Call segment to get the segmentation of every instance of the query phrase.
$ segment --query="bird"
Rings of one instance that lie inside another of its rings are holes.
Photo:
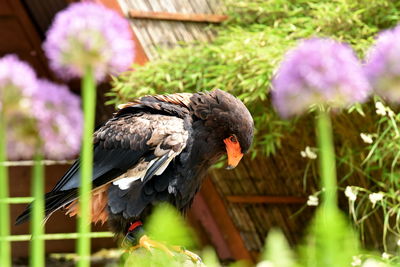
[[[93,135],[93,162],[91,218],[94,223],[103,223],[107,222],[113,233],[145,247],[151,242],[143,233],[143,222],[158,203],[167,202],[183,213],[187,211],[200,187],[209,167],[216,163],[223,154],[227,155],[227,169],[232,169],[237,166],[245,153],[249,151],[254,135],[254,124],[251,114],[242,101],[230,94],[219,89],[206,92],[142,96],[118,107],[112,118],[96,129]],[[68,216],[78,215],[78,190],[80,182],[80,163],[79,158],[61,178],[50,192],[45,194],[45,221],[57,210],[64,210]],[[20,224],[30,219],[31,204],[17,219],[15,224]]]

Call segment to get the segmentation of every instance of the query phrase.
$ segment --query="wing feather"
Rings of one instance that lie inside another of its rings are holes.
[[[186,105],[191,94],[181,94],[176,96],[156,97],[151,100],[142,98],[139,102],[125,104],[123,111],[117,112],[115,116],[95,131],[94,136],[93,183],[93,189],[126,177],[130,170],[137,168],[141,162],[147,162],[148,166],[139,182],[144,185],[151,180],[153,176],[159,175],[165,171],[170,163],[185,147],[188,136],[188,132],[184,125],[183,117],[188,111]],[[56,210],[66,206],[76,199],[80,180],[80,164],[78,159],[46,196],[46,215],[50,215]],[[122,207],[127,208],[127,204],[109,199],[110,210],[118,210]],[[29,205],[17,222],[21,222],[29,218],[30,207]],[[123,192],[116,186],[110,186],[110,193],[112,188],[117,188],[119,197],[123,197],[129,190]],[[141,192],[142,186],[133,188],[130,192]],[[137,184],[136,180],[128,185]]]

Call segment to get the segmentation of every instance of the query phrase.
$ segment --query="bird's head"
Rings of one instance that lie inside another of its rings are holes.
[[[237,166],[243,156],[244,153],[248,152],[252,142],[254,133],[254,123],[250,113],[242,101],[230,94],[218,89],[208,93],[195,94],[191,100],[195,105],[194,111],[201,119],[205,120],[205,125],[213,129],[213,136],[218,139],[217,142],[222,150],[226,151],[228,159],[228,164],[227,169],[232,169]]]

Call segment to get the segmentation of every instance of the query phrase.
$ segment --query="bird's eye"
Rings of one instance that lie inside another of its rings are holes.
[[[229,140],[233,143],[237,143],[238,141],[236,136],[235,135],[231,135],[229,138]]]

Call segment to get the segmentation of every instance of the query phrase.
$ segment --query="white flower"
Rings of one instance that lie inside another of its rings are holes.
[[[376,111],[376,112],[378,115],[385,116],[386,114],[386,109],[384,105],[380,102],[379,101],[375,103]]]
[[[301,156],[304,158],[315,159],[317,158],[317,154],[308,146],[306,146],[305,150],[300,152]]]
[[[395,115],[394,112],[389,108],[391,107],[386,107],[387,113],[389,117],[393,117]]]
[[[391,255],[385,252],[382,253],[382,258],[384,259],[388,259],[392,256]]]
[[[362,140],[366,143],[371,144],[373,143],[372,135],[370,134],[361,133],[360,136]]]
[[[310,206],[318,206],[319,202],[319,200],[317,196],[311,195],[308,198],[307,205]]]
[[[357,197],[357,190],[350,186],[347,186],[345,190],[345,191],[346,198],[347,196],[350,201],[355,201]]]
[[[358,256],[353,256],[352,258],[353,260],[351,264],[353,266],[361,266],[362,262],[360,257]]]
[[[400,246],[400,238],[397,242],[397,246]]]
[[[382,200],[384,195],[382,194],[384,193],[380,192],[378,193],[373,193],[369,194],[369,199],[371,202],[372,203],[372,207],[374,207],[377,202]]]

